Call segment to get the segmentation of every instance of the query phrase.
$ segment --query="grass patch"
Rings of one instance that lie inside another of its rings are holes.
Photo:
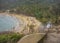
[[[1,34],[0,37],[0,43],[16,43],[19,39],[23,37],[25,35],[13,33],[11,34]]]

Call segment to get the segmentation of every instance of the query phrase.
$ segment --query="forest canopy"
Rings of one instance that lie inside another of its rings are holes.
[[[10,0],[4,0],[6,1],[2,0],[0,1],[1,3],[0,7],[1,9],[0,10],[3,11],[10,10],[10,13],[22,13],[29,16],[33,16],[37,18],[37,19],[43,23],[49,22],[49,21],[54,24],[59,24],[60,20],[60,5],[59,0],[47,0],[49,1],[45,0],[27,0],[29,1],[25,0],[12,0],[8,1]],[[4,3],[4,4],[3,5],[3,3]],[[8,3],[8,4],[7,5],[7,3]]]

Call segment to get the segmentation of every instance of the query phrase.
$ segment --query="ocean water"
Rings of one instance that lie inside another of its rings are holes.
[[[4,15],[0,14],[0,32],[3,31],[7,31],[13,29],[13,27],[16,27],[18,23],[18,20],[14,17],[8,15]]]

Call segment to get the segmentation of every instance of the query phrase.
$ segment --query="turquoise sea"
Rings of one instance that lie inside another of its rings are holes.
[[[8,15],[4,15],[0,14],[0,33],[2,31],[6,31],[10,30],[17,25],[18,20],[14,17]]]

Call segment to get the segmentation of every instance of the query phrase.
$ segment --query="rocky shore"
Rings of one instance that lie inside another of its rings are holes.
[[[40,28],[42,28],[42,26],[43,26],[41,22],[40,22],[34,17],[26,16],[21,14],[21,15],[14,14],[10,14],[11,16],[16,17],[16,20],[17,18],[19,22],[20,21],[18,26],[13,29],[14,32],[17,32],[23,34],[27,34],[36,33],[40,32]]]

